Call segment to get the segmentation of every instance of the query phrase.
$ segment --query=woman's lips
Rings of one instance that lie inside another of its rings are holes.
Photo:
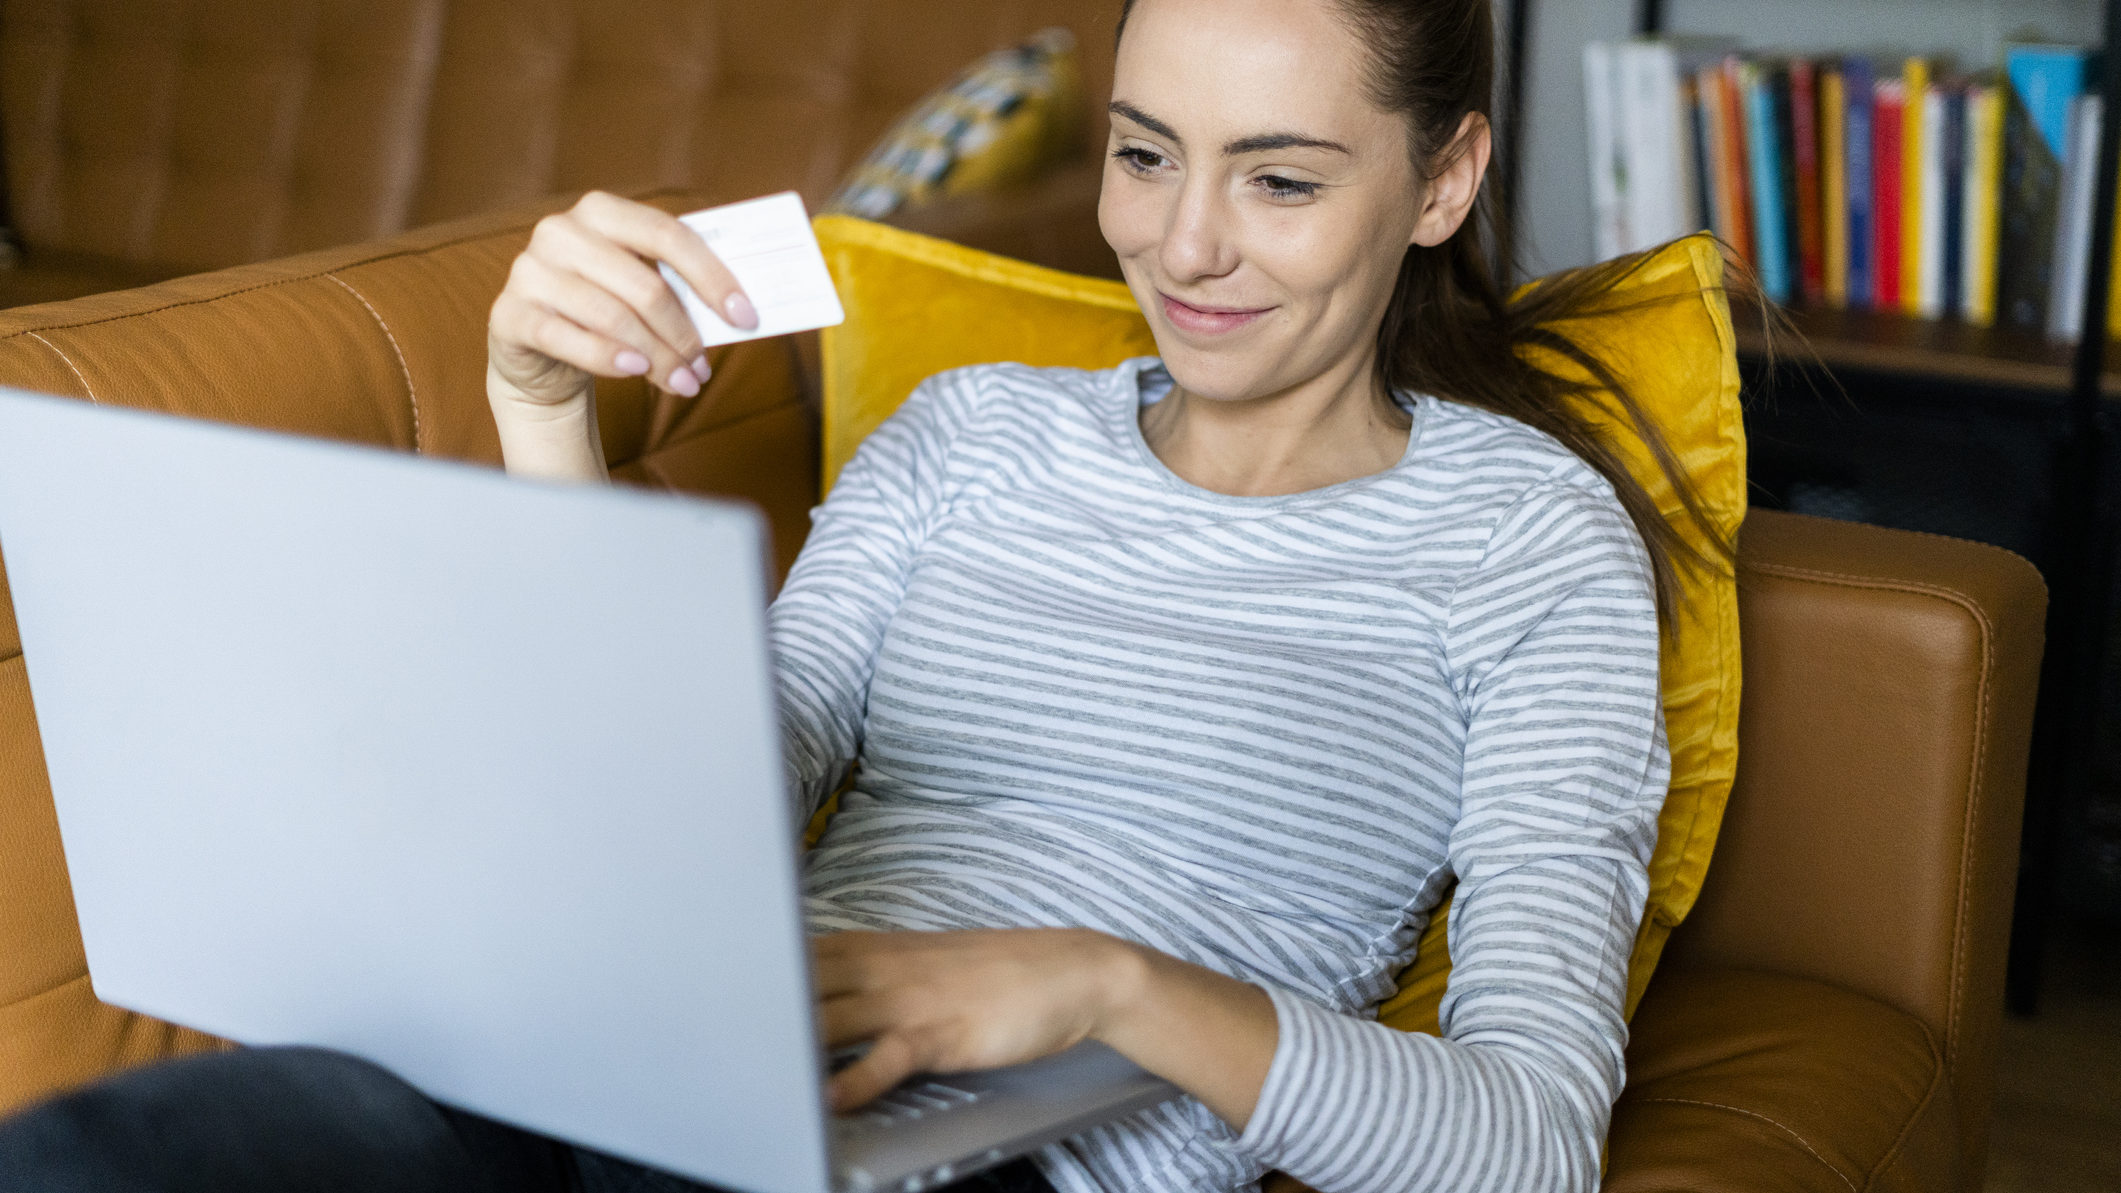
[[[1166,319],[1181,331],[1197,334],[1216,335],[1233,331],[1249,323],[1274,308],[1236,308],[1199,306],[1183,302],[1159,291]]]

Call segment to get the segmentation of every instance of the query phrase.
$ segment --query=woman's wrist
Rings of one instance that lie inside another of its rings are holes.
[[[506,470],[511,474],[546,479],[600,482],[608,479],[595,412],[593,379],[584,376],[578,393],[560,402],[539,401],[521,394],[490,366],[487,375],[488,402],[494,417]]]
[[[1109,937],[1110,942],[1100,966],[1099,998],[1091,1036],[1198,1098],[1235,1129],[1241,1131],[1255,1107],[1278,1044],[1279,1028],[1273,1002],[1261,988],[1139,945]]]

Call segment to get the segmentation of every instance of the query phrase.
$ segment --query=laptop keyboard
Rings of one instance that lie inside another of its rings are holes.
[[[853,1113],[855,1117],[876,1126],[892,1126],[972,1104],[980,1098],[976,1093],[932,1079],[918,1079],[894,1088]]]

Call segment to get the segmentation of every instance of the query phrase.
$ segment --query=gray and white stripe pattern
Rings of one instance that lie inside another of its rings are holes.
[[[1140,436],[1137,411],[1171,384],[1158,361],[1142,358],[1102,372],[987,365],[932,377],[868,440],[840,478],[770,617],[790,767],[811,808],[860,760],[857,781],[806,868],[813,931],[1069,925],[1102,929],[1267,988],[1277,1008],[1280,1042],[1258,1106],[1241,1135],[1190,1098],[1130,1117],[1043,1152],[1040,1165],[1063,1193],[1236,1190],[1279,1168],[1324,1192],[1590,1189],[1623,1067],[1625,974],[1667,779],[1652,584],[1641,543],[1607,483],[1554,440],[1513,420],[1423,395],[1407,399],[1415,423],[1404,459],[1384,473],[1291,497],[1238,498],[1193,487],[1161,465]],[[1454,971],[1439,1038],[1403,1034],[1373,1021],[1452,878]]]

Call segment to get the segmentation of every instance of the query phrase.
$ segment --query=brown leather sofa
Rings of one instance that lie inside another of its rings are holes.
[[[89,0],[0,0],[0,132],[4,132],[5,190],[23,260],[0,271],[0,307],[60,299],[379,237],[568,190],[686,187],[715,202],[795,188],[816,208],[896,116],[982,53],[1054,24],[1077,33],[1088,116],[1102,122],[1119,0],[346,0],[195,0],[182,4]],[[1057,256],[1048,223],[1015,223],[1048,260]],[[1078,193],[1095,172],[1077,167],[1060,189]]]
[[[1740,559],[1745,672],[1739,777],[1701,903],[1677,933],[1634,1023],[1629,1084],[1613,1118],[1606,1187],[1615,1190],[1978,1190],[1983,1171],[2027,741],[2046,599],[2038,574],[2015,555],[1969,543],[1760,511],[1745,526]],[[532,219],[517,213],[51,306],[0,312],[0,384],[493,463],[499,455],[483,389],[484,316]],[[0,1096],[0,1110],[109,1070],[212,1041],[95,1002],[88,984],[4,579],[0,579]],[[800,546],[818,483],[817,427],[800,338],[719,349],[708,395],[694,402],[655,395],[635,380],[601,388],[605,448],[620,481],[746,496],[769,512],[783,566]]]

